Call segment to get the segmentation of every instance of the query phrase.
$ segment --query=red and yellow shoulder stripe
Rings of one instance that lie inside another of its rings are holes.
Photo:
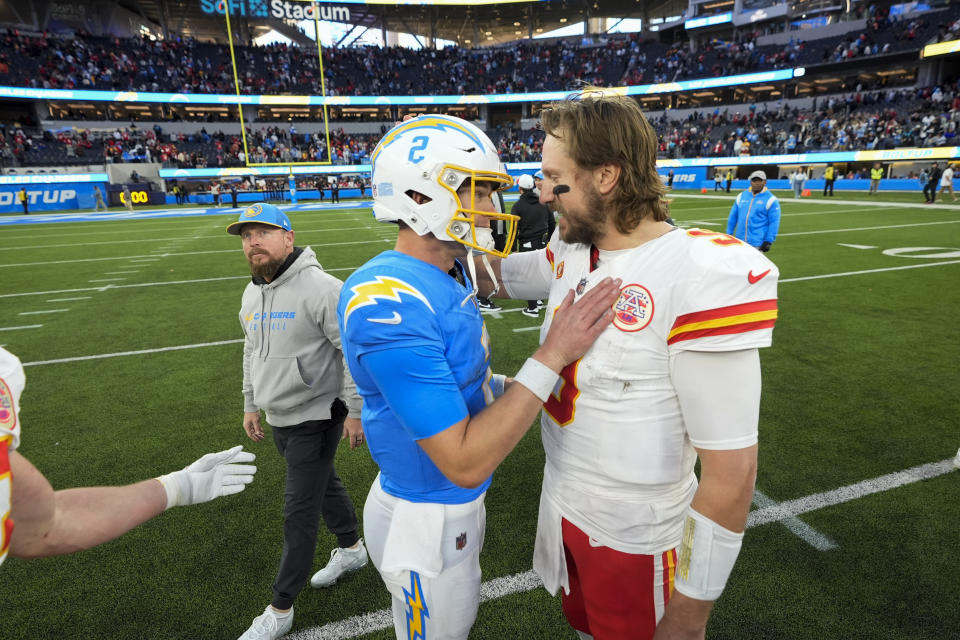
[[[770,299],[724,307],[682,315],[677,318],[667,339],[668,344],[709,336],[736,334],[773,327],[777,317],[777,299]]]
[[[545,254],[546,258],[550,265],[552,271],[554,268],[555,257],[551,248],[548,243],[545,250]]]

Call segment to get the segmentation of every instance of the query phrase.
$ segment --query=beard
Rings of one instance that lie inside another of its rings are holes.
[[[562,211],[560,220],[566,223],[561,225],[559,221],[561,239],[565,242],[571,244],[578,243],[588,245],[594,245],[604,234],[604,229],[608,215],[604,201],[596,189],[591,185],[586,188],[586,213],[578,212],[575,216],[571,216],[570,212]]]
[[[250,267],[251,275],[255,277],[267,280],[271,279],[283,263],[286,258],[271,258],[268,253],[257,251],[246,256]],[[269,259],[258,261],[254,261],[255,255],[263,255]]]

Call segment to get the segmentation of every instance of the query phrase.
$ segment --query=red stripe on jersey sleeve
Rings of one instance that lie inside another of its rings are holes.
[[[667,341],[668,345],[678,342],[688,340],[709,336],[737,334],[746,332],[774,327],[776,319],[766,320],[698,330],[691,331],[678,334]]]
[[[762,311],[777,310],[777,299],[770,299],[760,301],[745,303],[696,312],[678,316],[671,329],[672,330],[687,324],[703,322],[725,317],[740,315]]]

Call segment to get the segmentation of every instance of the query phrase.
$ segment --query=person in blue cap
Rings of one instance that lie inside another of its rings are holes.
[[[341,575],[367,565],[367,553],[360,535],[354,506],[334,468],[334,456],[343,433],[353,449],[365,441],[360,419],[361,400],[343,360],[336,308],[342,282],[324,271],[311,248],[294,246],[294,234],[289,218],[273,204],[257,203],[245,208],[236,221],[227,227],[228,234],[239,235],[253,277],[244,290],[239,318],[244,334],[243,365],[243,429],[254,443],[265,439],[260,410],[265,411],[276,447],[285,460],[287,469],[284,496],[284,544],[280,564],[273,586],[273,601],[243,635],[240,640],[275,640],[292,629],[294,601],[310,575],[321,516],[338,541],[328,564],[309,581],[314,588],[333,585]]]

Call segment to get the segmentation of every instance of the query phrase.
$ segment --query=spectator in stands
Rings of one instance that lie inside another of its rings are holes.
[[[738,195],[731,208],[726,229],[727,234],[732,235],[763,252],[769,251],[778,234],[781,212],[779,200],[766,187],[766,174],[759,169],[749,174],[750,188]]]

